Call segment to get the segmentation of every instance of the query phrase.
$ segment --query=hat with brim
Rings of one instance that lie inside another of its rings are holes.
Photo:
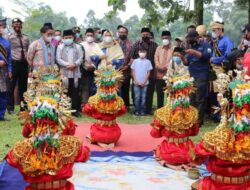
[[[197,33],[198,31],[199,36],[206,36],[207,34],[206,26],[204,25],[198,25],[196,28]]]
[[[13,19],[12,20],[12,24],[17,23],[23,24],[21,23],[23,23],[21,19],[19,18],[15,18]]]
[[[177,37],[176,36],[175,41],[180,42],[182,42],[183,41],[181,37]]]
[[[63,36],[67,36],[74,35],[74,33],[72,29],[68,29],[70,30],[64,30],[63,32]]]
[[[1,18],[0,21],[1,24],[5,24],[6,25],[7,18]]]

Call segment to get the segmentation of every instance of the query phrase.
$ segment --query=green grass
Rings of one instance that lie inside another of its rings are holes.
[[[22,126],[21,126],[17,115],[10,115],[6,114],[6,119],[10,120],[8,121],[0,122],[0,160],[2,160],[5,156],[8,151],[13,147],[16,142],[23,139],[21,132],[22,130]],[[118,122],[122,123],[131,124],[150,124],[153,120],[153,116],[135,117],[132,113],[128,113],[123,116],[118,118]],[[209,121],[207,121],[203,127],[202,127],[198,136],[192,138],[195,142],[199,141],[204,133],[211,130],[216,126],[213,122]],[[80,118],[76,118],[76,122],[92,122],[95,120],[89,117],[84,116]]]

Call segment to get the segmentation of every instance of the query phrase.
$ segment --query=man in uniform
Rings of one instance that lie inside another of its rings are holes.
[[[81,31],[80,27],[75,27],[74,26],[73,31],[75,35],[75,42],[77,43],[81,43],[83,41],[81,33]]]
[[[18,18],[14,18],[12,21],[12,25],[13,31],[8,37],[9,40],[11,44],[12,69],[13,73],[12,78],[12,80],[10,84],[10,94],[8,102],[8,111],[10,114],[14,113],[14,91],[17,84],[19,91],[19,99],[21,102],[24,100],[23,95],[24,93],[27,89],[28,69],[28,65],[27,58],[26,58],[29,45],[29,40],[27,36],[23,34],[22,33],[22,24],[23,22]],[[20,111],[23,111],[24,107],[20,107]]]
[[[11,46],[9,40],[3,37],[6,35],[6,18],[0,20],[0,121],[4,121],[5,119],[4,117],[6,109],[8,97],[7,95],[8,91],[8,83],[12,76],[11,54]]]

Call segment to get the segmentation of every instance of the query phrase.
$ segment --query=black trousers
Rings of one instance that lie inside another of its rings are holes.
[[[153,99],[154,92],[155,88],[155,79],[150,77],[149,80],[148,89],[147,87],[146,102],[146,113],[150,114],[151,112],[152,114]]]
[[[15,104],[14,95],[14,91],[17,84],[19,91],[19,98],[20,102],[24,101],[23,94],[27,91],[28,73],[28,63],[26,60],[20,61],[12,60],[12,79],[10,82],[10,90],[8,100],[8,105],[7,107],[9,111],[13,111],[14,109]]]
[[[157,101],[157,107],[159,108],[163,107],[164,101],[164,89],[166,85],[165,81],[162,79],[156,79],[156,85]]]
[[[72,102],[71,101],[72,105],[72,109],[77,111],[81,111],[80,97],[79,92],[79,82],[80,82],[78,79],[78,85],[76,88],[74,84],[74,80],[73,78],[69,78],[68,91],[67,95],[70,97]]]
[[[130,86],[130,82],[131,76],[128,74],[124,74],[124,80],[121,87],[121,92],[122,98],[127,108],[128,107],[130,106],[130,102],[129,97],[130,99],[129,94]]]
[[[199,120],[203,125],[203,121],[206,110],[206,101],[208,94],[208,80],[204,79],[200,79],[196,78],[194,80],[194,86],[196,87],[196,91],[190,95],[190,100],[191,104],[197,108],[199,113]]]

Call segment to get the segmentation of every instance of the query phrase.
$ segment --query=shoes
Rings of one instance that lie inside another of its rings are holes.
[[[5,121],[9,121],[9,120],[4,118],[0,118],[0,122],[3,121],[4,122]]]
[[[79,112],[75,112],[71,114],[73,115],[73,116],[78,118],[82,116],[83,115]]]
[[[139,112],[134,112],[135,117],[136,116],[140,116]]]
[[[10,115],[14,115],[15,114],[14,110],[8,110],[8,114]]]
[[[141,112],[140,116],[145,116],[147,115],[143,112]]]
[[[146,111],[146,114],[149,115],[153,115],[153,111]]]

